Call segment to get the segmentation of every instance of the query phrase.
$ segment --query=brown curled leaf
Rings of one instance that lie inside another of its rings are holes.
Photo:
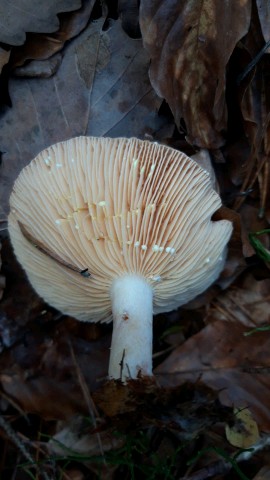
[[[178,128],[183,117],[187,130],[187,140],[192,144],[205,148],[219,148],[224,142],[223,134],[227,127],[227,109],[225,98],[226,67],[237,42],[247,33],[250,24],[251,8],[251,0],[230,0],[226,2],[222,0],[189,0],[177,1],[155,0],[151,1],[141,0],[140,23],[145,48],[151,56],[150,78],[153,86],[159,95],[166,99],[173,113]]]

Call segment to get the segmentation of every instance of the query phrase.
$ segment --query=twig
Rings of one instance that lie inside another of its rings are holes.
[[[243,72],[238,76],[237,81],[238,86],[242,81],[250,72],[256,65],[260,60],[264,54],[270,46],[270,40],[269,40],[260,51],[254,58],[247,66]]]
[[[0,417],[0,427],[4,430],[8,437],[17,447],[25,458],[31,463],[35,464],[35,460],[34,459],[28,451],[23,443],[22,443],[17,434],[10,425],[4,418],[1,414]]]
[[[0,427],[4,430],[8,437],[14,444],[18,449],[26,460],[33,466],[35,466],[36,469],[40,476],[41,475],[44,479],[45,480],[52,480],[47,474],[46,472],[40,472],[39,468],[35,460],[30,453],[26,448],[24,444],[21,440],[18,435],[13,429],[10,424],[6,421],[2,415],[0,415]]]
[[[34,237],[20,221],[17,221],[21,233],[26,240],[39,251],[53,260],[60,265],[80,274],[84,277],[87,278],[91,277],[91,275],[88,271],[88,268],[84,268],[82,269],[76,266],[69,263],[54,252],[50,251],[43,243]]]
[[[17,402],[13,400],[10,396],[3,391],[0,391],[0,397],[1,397],[7,402],[14,407],[15,411],[16,409],[20,415],[29,423],[29,421],[27,415]]]

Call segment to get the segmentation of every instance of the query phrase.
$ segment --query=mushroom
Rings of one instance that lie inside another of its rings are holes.
[[[213,222],[210,217],[221,205],[221,199],[211,186],[209,174],[183,153],[163,145],[137,139],[78,137],[51,146],[40,153],[20,174],[15,183],[10,202],[11,209],[8,220],[10,237],[17,257],[25,270],[31,283],[41,297],[62,312],[83,321],[96,322],[113,322],[113,329],[109,367],[109,377],[125,381],[143,375],[152,375],[152,330],[153,314],[170,311],[189,301],[201,293],[215,281],[223,268],[226,254],[226,246],[232,231],[231,222],[224,220]]]

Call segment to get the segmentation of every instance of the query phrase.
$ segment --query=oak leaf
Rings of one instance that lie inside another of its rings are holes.
[[[15,0],[11,2],[4,0],[0,0],[0,42],[11,45],[21,45],[24,43],[26,36],[26,32],[39,32],[48,33],[55,32],[59,27],[59,20],[57,16],[60,12],[66,12],[75,10],[81,8],[81,0],[59,0],[56,2],[53,0]]]

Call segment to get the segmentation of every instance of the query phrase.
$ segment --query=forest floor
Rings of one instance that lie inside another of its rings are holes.
[[[140,1],[140,12],[137,1],[41,0],[38,11],[31,0],[25,0],[23,10],[19,1],[8,5],[0,0],[1,19],[0,46],[0,226],[1,233],[0,318],[0,470],[3,480],[31,480],[144,479],[167,479],[190,480],[219,479],[270,480],[270,270],[269,233],[270,209],[269,198],[270,92],[269,71],[270,6],[268,1],[225,2],[188,0],[173,2],[166,0]],[[14,255],[8,234],[7,222],[10,195],[14,181],[24,166],[47,146],[80,135],[119,137],[135,137],[160,143],[184,152],[210,171],[213,184],[220,194],[223,204],[212,220],[228,219],[234,227],[223,272],[215,284],[194,300],[173,312],[157,315],[154,321],[153,376],[130,381],[125,385],[118,381],[108,381],[107,376],[112,326],[108,324],[85,324],[59,312],[44,302],[33,290]]]

